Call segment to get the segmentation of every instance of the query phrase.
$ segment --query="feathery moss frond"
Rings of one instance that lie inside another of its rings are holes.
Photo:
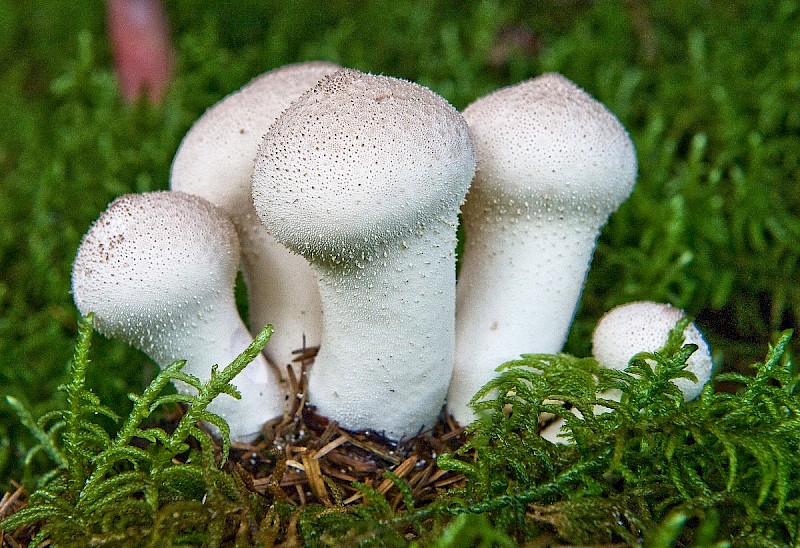
[[[36,422],[20,403],[10,400],[23,423],[30,428],[43,450],[59,465],[60,474],[44,480],[30,497],[28,507],[0,521],[0,529],[10,530],[39,520],[44,523],[31,544],[35,546],[47,539],[59,545],[88,545],[157,538],[168,529],[174,538],[199,539],[205,544],[214,545],[220,542],[229,519],[242,519],[250,530],[258,527],[256,496],[222,470],[230,444],[227,424],[218,416],[206,410],[209,403],[222,393],[239,396],[231,382],[264,347],[273,331],[268,325],[235,360],[221,371],[215,367],[208,382],[204,383],[180,371],[185,362],[179,361],[164,368],[141,396],[132,396],[133,409],[113,439],[94,419],[99,415],[119,420],[85,385],[93,317],[89,315],[81,320],[79,341],[72,365],[70,382],[65,386],[67,405],[65,410],[47,414]],[[142,429],[141,425],[160,404],[186,403],[188,408],[171,434],[157,428]],[[196,426],[201,420],[219,427],[223,451],[219,463],[209,434]],[[193,395],[161,395],[162,391],[175,378],[193,385],[198,392]],[[59,418],[58,428],[45,429],[43,422]],[[131,445],[135,437],[150,443],[144,449]]]
[[[499,368],[500,375],[479,391],[472,406],[482,415],[470,428],[472,437],[457,453],[439,457],[439,467],[461,471],[468,476],[467,486],[459,494],[465,512],[489,512],[494,523],[503,523],[519,536],[554,528],[561,539],[579,543],[622,541],[640,542],[645,531],[654,530],[676,511],[688,516],[706,516],[719,511],[719,539],[791,543],[799,542],[797,523],[800,516],[800,401],[796,395],[800,374],[787,353],[791,332],[784,333],[751,378],[736,374],[721,374],[717,381],[736,382],[741,388],[735,393],[719,392],[708,386],[697,401],[685,402],[671,379],[685,377],[685,363],[696,347],[682,344],[680,323],[661,352],[637,354],[623,373],[603,369],[593,360],[568,356],[526,355]],[[572,445],[554,445],[538,436],[538,421],[544,412],[564,418]],[[596,396],[611,387],[622,391],[618,404]],[[594,415],[595,405],[613,408],[613,412]],[[561,402],[581,411],[582,418],[563,408]],[[700,535],[699,527],[681,535]]]

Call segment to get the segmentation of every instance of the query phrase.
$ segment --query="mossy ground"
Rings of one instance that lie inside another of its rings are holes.
[[[56,387],[67,381],[68,363],[77,333],[77,316],[69,292],[69,271],[80,237],[109,201],[120,194],[166,188],[170,161],[183,134],[205,108],[265,70],[298,60],[325,59],[363,70],[413,79],[439,92],[459,108],[491,90],[548,71],[561,72],[608,106],[629,130],[638,150],[640,173],[636,189],[603,232],[567,350],[581,357],[589,353],[589,334],[599,315],[616,304],[640,298],[669,302],[692,313],[708,337],[720,368],[735,372],[762,358],[767,343],[782,329],[795,327],[800,316],[800,27],[800,8],[794,0],[712,3],[696,1],[522,2],[391,1],[318,3],[305,0],[290,2],[174,0],[167,3],[178,62],[175,79],[162,106],[126,105],[119,99],[104,30],[104,3],[96,0],[68,5],[50,0],[0,0],[0,174],[0,391],[25,403],[38,416],[65,403]],[[97,337],[92,350],[102,368],[89,368],[88,386],[123,417],[131,408],[126,393],[142,391],[155,373],[147,358],[123,345]],[[34,442],[5,403],[0,403],[0,477],[5,488],[12,478],[31,486],[51,464],[42,457],[23,467],[22,458]]]

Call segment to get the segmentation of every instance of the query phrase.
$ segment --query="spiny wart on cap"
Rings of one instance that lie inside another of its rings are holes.
[[[552,353],[561,351],[578,302],[599,231],[609,216],[631,192],[635,181],[637,166],[634,146],[621,123],[601,104],[560,74],[546,74],[480,97],[463,111],[475,145],[477,164],[476,175],[462,210],[466,239],[457,291],[457,348],[453,379],[448,397],[449,410],[462,425],[475,418],[468,404],[477,390],[495,376],[495,367],[524,353]]]
[[[221,211],[202,198],[179,192],[153,192],[125,195],[115,200],[87,232],[78,250],[72,272],[72,289],[75,302],[81,314],[94,313],[96,330],[107,336],[119,338],[145,352],[162,367],[181,359],[187,360],[184,371],[203,380],[209,380],[212,365],[226,366],[253,341],[235,310],[234,283],[239,257],[239,246],[233,226]],[[233,440],[249,441],[256,437],[263,423],[282,413],[284,398],[264,359],[260,355],[233,381],[243,395],[239,401],[222,394],[208,408],[228,421]],[[176,381],[176,388],[184,392],[194,390]]]
[[[394,438],[408,437],[434,424],[443,405],[452,368],[454,339],[455,243],[458,210],[474,172],[474,157],[467,127],[461,115],[443,99],[424,87],[402,80],[345,69],[325,78],[284,112],[265,137],[254,168],[253,193],[255,207],[268,229],[285,245],[308,258],[318,272],[323,306],[322,346],[309,375],[309,400],[319,412],[352,430],[370,429]]]
[[[339,69],[338,65],[321,60],[287,65],[265,73],[211,107],[195,123],[184,138],[173,161],[170,184],[171,188],[202,196],[224,210],[235,224],[242,246],[242,272],[248,291],[248,308],[251,326],[258,331],[267,323],[274,324],[275,331],[264,352],[274,363],[284,365],[292,360],[292,351],[302,346],[304,339],[309,347],[319,346],[321,331],[321,306],[316,277],[307,261],[286,249],[262,225],[252,206],[251,179],[255,157],[264,134],[282,112],[295,100],[323,77]]]

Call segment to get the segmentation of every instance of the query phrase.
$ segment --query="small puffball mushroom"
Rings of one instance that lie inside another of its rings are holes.
[[[170,180],[171,189],[202,196],[226,212],[236,226],[242,250],[242,271],[248,291],[250,325],[255,333],[269,323],[273,325],[275,332],[263,352],[274,364],[285,365],[292,361],[292,351],[303,347],[303,336],[308,347],[318,346],[321,338],[321,305],[315,273],[304,258],[289,251],[269,234],[260,221],[252,206],[251,182],[254,160],[264,134],[284,109],[324,76],[338,70],[340,66],[326,62],[307,62],[288,65],[263,74],[210,108],[195,123],[184,138],[173,161]]]
[[[559,74],[548,74],[496,91],[473,102],[464,112],[475,146],[477,161],[476,175],[462,210],[466,241],[457,288],[456,362],[448,399],[448,408],[458,423],[469,424],[475,416],[467,404],[480,387],[495,376],[495,367],[524,353],[555,353],[562,348],[577,305],[599,232],[611,213],[630,195],[636,178],[637,164],[634,147],[627,132],[611,111]]]
[[[322,347],[309,374],[309,399],[319,413],[352,430],[373,430],[395,439],[404,438],[434,424],[443,406],[453,363],[455,287],[455,242],[458,210],[474,172],[474,157],[467,128],[460,114],[431,90],[407,81],[344,69],[322,80],[284,112],[264,138],[254,169],[253,196],[255,207],[268,230],[286,246],[308,258],[318,273],[323,307]]]
[[[685,315],[683,311],[670,305],[648,301],[641,301],[621,305],[606,313],[597,324],[592,337],[593,355],[597,361],[605,367],[618,370],[624,370],[633,356],[640,352],[653,352],[662,348],[667,341],[669,333]],[[688,358],[686,370],[697,376],[697,382],[684,378],[673,379],[687,401],[697,398],[705,385],[710,379],[713,367],[710,349],[702,334],[694,323],[690,323],[684,330],[685,344],[695,344],[699,348]]]
[[[606,313],[599,321],[593,333],[593,356],[604,367],[621,371],[627,368],[630,360],[639,352],[656,352],[666,344],[670,332],[685,315],[683,311],[670,305],[646,301],[634,302],[619,306]],[[690,401],[698,397],[706,383],[710,380],[713,368],[710,349],[702,334],[694,323],[690,323],[683,331],[686,344],[695,344],[699,348],[688,358],[686,370],[697,376],[697,383],[683,377],[671,380],[683,393],[685,401]],[[546,427],[539,435],[554,443],[565,443],[566,439],[561,434],[561,428],[566,421],[558,419]],[[601,395],[606,398],[620,401],[620,391],[613,390]],[[609,412],[609,408],[597,405],[594,409],[595,414]],[[572,409],[573,415],[581,416],[577,409]]]
[[[186,360],[184,371],[205,381],[209,379],[212,365],[228,366],[253,340],[238,314],[234,299],[234,285],[239,259],[239,246],[234,227],[223,213],[202,198],[179,192],[153,192],[125,195],[112,202],[83,238],[73,266],[72,289],[75,302],[81,314],[94,313],[96,330],[109,337],[117,337],[142,350],[162,367],[182,358]],[[228,421],[233,441],[252,441],[259,433],[263,422],[282,414],[285,398],[264,358],[260,354],[233,381],[243,396],[239,401],[223,393],[207,408]],[[195,390],[182,382],[175,382],[178,391],[189,393]]]

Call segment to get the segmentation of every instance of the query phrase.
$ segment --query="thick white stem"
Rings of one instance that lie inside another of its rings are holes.
[[[320,414],[351,430],[373,430],[395,439],[406,438],[434,425],[444,403],[453,365],[455,274],[455,219],[437,226],[428,226],[424,234],[412,235],[403,241],[392,243],[391,247],[357,259],[342,267],[317,265],[323,306],[323,338],[320,352],[309,374],[309,399]]]
[[[448,410],[464,426],[475,418],[467,404],[477,391],[496,375],[495,369],[504,362],[518,358],[522,353],[554,353],[560,351],[566,339],[582,290],[601,222],[590,217],[566,218],[561,212],[549,210],[533,210],[524,205],[515,208],[512,203],[510,211],[494,212],[482,220],[467,224],[467,238],[457,290],[457,334],[455,367],[448,397]]]

